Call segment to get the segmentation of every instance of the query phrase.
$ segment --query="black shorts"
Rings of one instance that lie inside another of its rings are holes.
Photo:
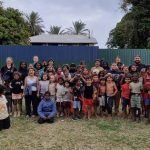
[[[63,104],[64,109],[70,108],[71,106],[71,102],[67,101],[64,101]]]
[[[8,117],[2,120],[0,120],[0,130],[7,129],[11,128],[10,127],[10,117]]]

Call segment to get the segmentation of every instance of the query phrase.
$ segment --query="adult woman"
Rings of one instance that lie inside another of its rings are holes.
[[[9,85],[13,78],[13,73],[18,70],[14,67],[13,59],[11,57],[7,57],[6,59],[6,63],[1,69],[1,76],[4,83],[5,89],[5,95],[8,102],[7,104],[8,108],[8,111],[11,115],[12,111],[12,104],[11,95],[11,91]]]
[[[39,92],[39,84],[38,77],[35,76],[35,73],[34,68],[29,68],[28,75],[25,79],[24,91],[25,97],[26,113],[27,117],[30,117],[32,114],[32,117],[35,117],[37,114],[37,109],[38,101],[37,97]],[[31,109],[31,103],[32,105],[32,112]]]

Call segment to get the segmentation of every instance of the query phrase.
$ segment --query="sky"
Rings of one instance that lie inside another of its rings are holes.
[[[90,29],[92,36],[96,38],[98,42],[99,47],[102,48],[106,48],[106,43],[109,36],[109,32],[116,26],[117,22],[119,22],[123,16],[124,15],[120,7],[121,0],[53,0],[3,0],[3,3],[4,7],[12,7],[20,10],[28,14],[32,12],[33,11],[38,12],[40,16],[43,20],[44,21],[43,23],[45,27],[45,31],[48,31],[51,25],[63,26],[61,27],[64,28],[68,28],[72,26],[72,22],[74,21],[81,20],[87,24],[86,28]]]

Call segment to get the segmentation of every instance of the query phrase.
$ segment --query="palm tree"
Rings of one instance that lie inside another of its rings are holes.
[[[80,20],[78,21],[73,22],[73,27],[67,28],[68,31],[66,32],[70,34],[81,35],[88,35],[89,29],[84,28],[86,27],[86,24]]]
[[[50,30],[46,32],[48,32],[50,34],[58,34],[56,35],[60,34],[63,34],[64,32],[65,31],[60,29],[63,27],[52,25],[54,26],[50,26]]]
[[[38,35],[44,32],[43,27],[44,29],[43,23],[42,25],[43,20],[42,19],[37,12],[33,12],[33,10],[29,15],[25,15],[25,17],[27,24],[28,25],[32,36],[37,35]]]

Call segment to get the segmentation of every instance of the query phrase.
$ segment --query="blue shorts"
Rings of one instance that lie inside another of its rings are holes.
[[[73,108],[75,109],[79,109],[80,110],[81,109],[81,105],[80,101],[74,101],[73,104]]]
[[[145,105],[150,105],[150,98],[148,98],[143,101],[145,101]]]

